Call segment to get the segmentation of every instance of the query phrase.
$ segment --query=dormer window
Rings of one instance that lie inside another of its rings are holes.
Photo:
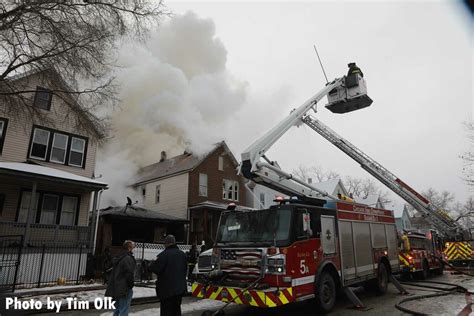
[[[51,106],[52,96],[52,91],[48,89],[41,87],[37,87],[34,100],[34,106],[41,109],[49,111]]]

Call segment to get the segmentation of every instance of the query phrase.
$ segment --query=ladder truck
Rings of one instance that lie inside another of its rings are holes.
[[[327,95],[329,102],[327,108],[335,113],[342,113],[360,109],[370,105],[373,101],[368,97],[364,78],[357,74],[335,79],[255,142],[243,153],[239,172],[248,179],[296,198],[281,199],[279,204],[263,210],[243,211],[225,211],[221,216],[211,259],[213,270],[204,279],[192,284],[192,296],[265,308],[274,307],[314,298],[319,311],[329,312],[334,306],[338,289],[342,289],[355,306],[363,306],[349,286],[363,285],[382,295],[386,292],[389,280],[403,293],[403,289],[391,275],[399,271],[397,231],[393,211],[378,208],[343,200],[283,171],[276,162],[269,160],[264,153],[291,127],[306,124],[354,158],[362,159],[366,170],[376,169],[368,162],[369,158],[316,119],[308,114],[311,110],[316,111],[316,104]],[[377,176],[383,173],[379,170],[375,170]]]

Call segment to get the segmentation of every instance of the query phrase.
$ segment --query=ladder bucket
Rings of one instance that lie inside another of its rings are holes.
[[[326,105],[327,109],[334,113],[341,114],[346,113],[357,110],[367,107],[371,105],[373,101],[372,100],[369,96],[365,94],[358,97],[343,101]]]

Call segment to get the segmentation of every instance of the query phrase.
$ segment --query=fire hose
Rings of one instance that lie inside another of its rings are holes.
[[[436,293],[423,295],[407,298],[402,300],[395,305],[397,309],[403,312],[411,315],[422,316],[429,315],[424,313],[412,310],[402,306],[401,305],[408,302],[413,301],[430,298],[437,297],[445,296],[457,293],[461,293],[465,294],[467,304],[463,311],[466,310],[468,316],[471,309],[472,302],[470,297],[474,292],[469,291],[468,289],[459,285],[450,283],[443,282],[429,281],[421,281],[420,283],[436,284],[450,286],[450,288],[433,286],[434,285],[424,285],[416,283],[410,282],[399,282],[403,284],[437,290],[440,292]],[[449,266],[462,274],[469,276],[474,276],[457,269],[447,262],[440,258],[436,258],[444,264]]]

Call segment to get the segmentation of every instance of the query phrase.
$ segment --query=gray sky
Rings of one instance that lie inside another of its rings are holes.
[[[195,12],[199,17],[213,19],[217,35],[227,49],[227,68],[237,79],[248,83],[248,100],[228,128],[233,130],[227,141],[238,158],[245,147],[321,88],[325,82],[312,46],[316,43],[330,80],[347,72],[347,62],[356,61],[364,73],[373,105],[367,109],[343,115],[333,114],[320,105],[317,117],[417,190],[421,191],[431,186],[439,190],[451,190],[459,201],[469,197],[469,191],[461,179],[462,161],[457,157],[469,148],[462,122],[471,119],[473,114],[472,57],[472,26],[466,14],[457,3],[420,1],[395,3],[355,2],[288,2],[236,3],[168,2],[167,7],[175,13]],[[338,171],[341,175],[369,176],[354,162],[306,126],[287,133],[269,152],[269,156],[289,172],[300,164],[309,165],[320,165],[325,169]]]
[[[342,115],[333,114],[324,108],[326,100],[320,102],[317,117],[420,192],[430,187],[454,192],[460,202],[469,196],[468,189],[461,179],[462,160],[458,157],[469,148],[463,123],[472,118],[472,26],[459,5],[451,3],[429,2],[377,3],[373,2],[233,3],[168,2],[168,8],[176,14],[170,19],[166,19],[145,45],[126,43],[119,52],[119,64],[123,67],[118,76],[121,86],[121,108],[113,113],[114,139],[99,151],[97,170],[112,185],[104,197],[109,203],[119,203],[137,168],[158,161],[161,150],[167,150],[170,156],[180,154],[187,147],[197,154],[205,152],[215,142],[225,139],[239,161],[241,152],[255,140],[324,86],[325,81],[312,45],[317,45],[330,80],[347,73],[347,63],[355,60],[364,72],[373,106],[365,109]],[[325,170],[334,170],[343,176],[370,177],[357,164],[310,129],[304,126],[289,131],[268,153],[269,158],[278,161],[285,171],[290,171],[301,165],[318,165]]]

